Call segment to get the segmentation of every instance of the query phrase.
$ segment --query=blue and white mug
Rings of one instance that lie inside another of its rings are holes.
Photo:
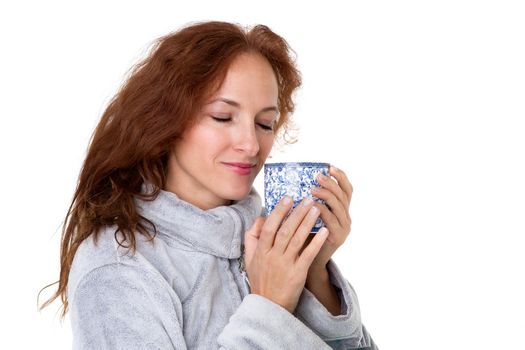
[[[320,203],[325,204],[325,201],[312,195],[310,189],[314,187],[322,187],[316,180],[317,175],[321,173],[329,177],[329,163],[311,162],[282,162],[280,163],[265,163],[264,168],[264,191],[266,215],[269,215],[282,198],[287,195],[293,199],[294,203],[293,208],[295,208],[305,197],[309,197]],[[319,216],[310,233],[316,233],[325,225]]]

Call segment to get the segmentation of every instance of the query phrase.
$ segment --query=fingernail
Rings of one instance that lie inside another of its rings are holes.
[[[328,230],[324,227],[322,227],[319,231],[318,233],[322,236],[324,236],[328,234]]]
[[[311,197],[306,197],[304,200],[303,205],[305,205],[305,206],[310,204],[313,201]]]
[[[291,203],[292,199],[288,196],[284,196],[283,199],[283,201],[282,201],[284,205],[289,205]]]

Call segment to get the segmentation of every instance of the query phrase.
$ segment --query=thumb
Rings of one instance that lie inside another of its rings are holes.
[[[265,218],[258,216],[252,226],[249,230],[245,232],[245,256],[244,260],[246,264],[247,269],[252,259],[256,249],[257,245],[261,232],[262,227],[265,221]]]

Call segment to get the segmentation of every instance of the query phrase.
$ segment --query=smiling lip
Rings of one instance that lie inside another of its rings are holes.
[[[224,164],[230,169],[240,175],[250,175],[253,170],[255,166],[254,164],[246,163],[222,163]]]

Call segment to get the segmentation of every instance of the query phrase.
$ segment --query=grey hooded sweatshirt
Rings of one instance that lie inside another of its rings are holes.
[[[334,317],[306,287],[293,314],[267,298],[250,292],[249,281],[242,267],[242,251],[245,231],[250,228],[256,217],[264,212],[259,195],[253,187],[248,197],[231,205],[204,210],[182,200],[173,193],[162,191],[153,202],[134,198],[140,214],[154,223],[156,230],[155,239],[149,240],[137,233],[135,253],[117,243],[123,241],[115,226],[109,226],[100,231],[96,242],[92,235],[81,244],[75,255],[69,277],[68,292],[74,349],[207,349],[376,349],[375,345],[361,321],[358,299],[353,289],[331,259],[327,266],[331,282],[337,289],[341,300],[342,314]],[[152,191],[152,185],[142,185],[142,191]]]

